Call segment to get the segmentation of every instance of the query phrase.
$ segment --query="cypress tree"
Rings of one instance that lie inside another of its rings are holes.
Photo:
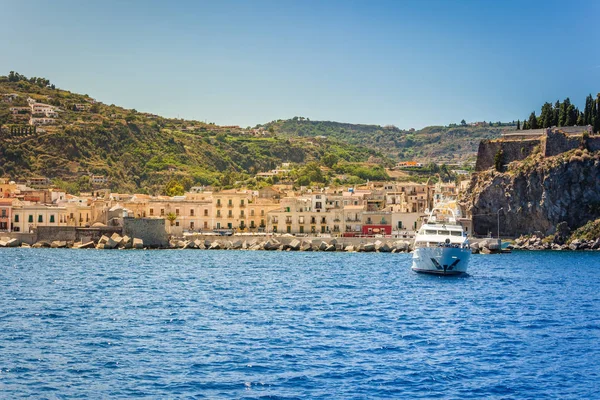
[[[520,120],[517,120],[516,130],[520,130],[521,129],[520,126]]]
[[[600,93],[597,94],[596,104],[595,105],[593,104],[591,109],[595,110],[594,114],[595,118],[593,122],[593,126],[594,132],[600,132]]]
[[[529,129],[537,129],[538,127],[538,123],[537,118],[534,110],[530,115],[528,122]]]
[[[526,120],[524,120],[523,125],[523,130],[528,130],[530,129],[528,125],[528,121]]]
[[[591,94],[589,94],[586,98],[585,106],[584,111],[584,118],[583,116],[584,121],[584,125],[588,125],[592,124],[592,115],[593,99]]]
[[[576,115],[575,108],[572,104],[570,104],[567,109],[566,115],[567,113],[567,115],[565,123],[565,126],[572,126],[576,124],[577,119]]]
[[[553,111],[553,119],[552,126],[559,126],[559,118],[560,108],[561,104],[559,100],[557,100],[554,106]]]

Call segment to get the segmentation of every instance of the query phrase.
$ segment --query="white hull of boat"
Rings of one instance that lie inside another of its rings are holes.
[[[413,256],[412,270],[417,272],[444,275],[457,275],[466,273],[471,252],[470,248],[454,247],[423,247],[415,249]]]

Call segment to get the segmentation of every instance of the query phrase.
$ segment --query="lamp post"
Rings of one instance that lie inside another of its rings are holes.
[[[500,233],[499,235],[500,229],[500,219],[499,221],[500,211],[504,210],[503,209],[503,207],[497,211],[497,236],[499,240],[500,238]]]

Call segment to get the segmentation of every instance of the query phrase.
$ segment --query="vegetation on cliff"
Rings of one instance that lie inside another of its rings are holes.
[[[584,225],[575,230],[570,237],[569,242],[579,239],[580,240],[595,240],[600,238],[600,218],[595,220],[589,221]]]

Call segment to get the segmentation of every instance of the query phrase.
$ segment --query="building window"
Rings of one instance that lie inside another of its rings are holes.
[[[29,215],[28,221],[29,223],[33,223],[34,222],[33,217],[33,215]]]
[[[286,233],[291,233],[291,226],[288,225],[286,231],[288,232]]]
[[[221,217],[221,213],[220,210],[217,210],[217,214],[216,215],[217,217]]]
[[[208,216],[208,209],[204,209],[204,216]]]
[[[233,216],[232,210],[229,210],[228,213],[228,217],[230,218],[234,217]]]
[[[299,228],[299,232],[302,233],[304,233],[304,226],[300,226]]]
[[[228,201],[228,205],[231,206],[233,205],[232,200],[233,199],[229,199]]]
[[[240,215],[243,219],[244,215],[245,217],[244,210],[241,210]]]
[[[165,211],[164,208],[161,208],[160,212],[160,216],[164,216],[165,215]]]
[[[208,228],[208,224],[207,221],[204,221],[204,229],[207,229]]]
[[[277,231],[277,227],[275,224],[273,227],[273,233],[276,233]]]
[[[40,215],[38,217],[38,223],[43,223],[43,217],[44,216]]]
[[[192,216],[193,218],[194,214],[194,209],[190,209],[190,216]]]
[[[251,217],[255,216],[255,211],[253,208],[250,212],[250,216],[253,216]]]
[[[55,217],[54,215],[50,215],[50,223],[54,223],[55,221]]]
[[[180,225],[179,221],[176,221],[175,224],[175,226],[179,227]]]
[[[19,214],[15,214],[15,217],[14,222],[18,223],[19,221]]]
[[[3,218],[7,217],[6,209],[2,209],[0,217],[1,216]]]
[[[262,209],[261,212],[261,216],[264,216],[264,209]]]
[[[221,200],[219,199],[217,199],[216,205],[219,206],[221,206]]]
[[[241,199],[240,204],[242,206],[244,206],[244,201],[245,200]]]
[[[149,211],[149,215],[152,216],[154,215],[154,211],[153,208],[150,208]]]
[[[194,230],[194,222],[190,222],[190,230]]]
[[[250,223],[250,228],[255,228],[255,223],[253,219]]]
[[[175,213],[178,217],[180,215],[180,211],[177,207],[175,210]]]

